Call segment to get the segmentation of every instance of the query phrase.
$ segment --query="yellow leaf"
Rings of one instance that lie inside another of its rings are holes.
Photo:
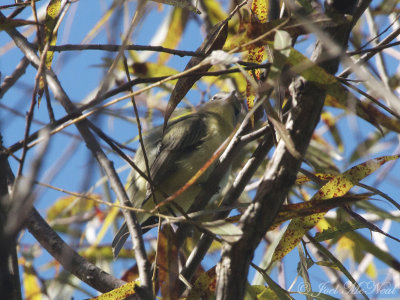
[[[262,23],[266,23],[267,22],[268,14],[268,0],[253,0],[252,2],[251,9],[255,14],[258,19],[258,22]]]
[[[352,253],[355,245],[354,241],[345,236],[344,236],[340,238],[337,244],[337,250],[341,252],[343,252]]]
[[[55,46],[57,38],[57,33],[55,29],[57,22],[57,17],[59,16],[61,9],[61,0],[51,0],[47,6],[44,27],[44,37],[43,44],[40,45],[40,52],[42,53],[44,47],[48,42],[50,46]],[[38,96],[39,94],[38,102],[38,106],[40,105],[41,99],[43,95],[45,86],[45,82],[43,77],[40,77],[39,83]],[[46,52],[45,63],[46,66],[49,70],[51,68],[54,52],[49,50]]]
[[[268,12],[267,4],[265,0],[253,0],[251,6],[251,10],[257,19],[252,21],[252,23],[260,23],[262,24],[267,22]],[[252,62],[261,63],[264,59],[264,54],[265,50],[264,46],[259,46],[253,45],[248,52],[248,56],[247,61]],[[251,81],[247,81],[247,105],[249,110],[253,108],[256,91],[254,91]],[[259,81],[261,72],[259,68],[254,71],[247,71],[250,77],[254,77]],[[251,119],[252,126],[254,127],[254,117],[252,114]]]
[[[371,279],[376,280],[377,278],[377,270],[375,265],[372,261],[368,266],[366,270],[366,271],[367,277],[368,275]]]
[[[206,0],[204,1],[203,2],[203,6],[204,5],[207,17],[210,19],[212,25],[214,25],[221,21],[226,19],[228,15],[226,13],[223,9],[219,1],[211,0]]]
[[[319,173],[315,174],[312,174],[319,179],[324,180],[324,181],[332,179],[335,175],[331,174],[328,174]],[[303,184],[311,181],[311,179],[304,175],[300,176],[296,179],[296,184]]]
[[[139,286],[138,282],[130,282],[122,286],[107,293],[105,293],[97,297],[91,298],[89,299],[92,300],[110,300],[121,299],[125,299],[129,296],[135,294],[135,286]]]
[[[189,293],[187,299],[190,300],[204,299],[208,299],[214,294],[216,285],[216,274],[215,265],[214,267],[203,273],[198,277]]]
[[[170,21],[168,25],[168,31],[164,40],[161,46],[168,48],[175,49],[178,44],[181,38],[187,22],[189,15],[188,10],[183,9],[175,7],[173,11],[172,10],[172,15]],[[171,55],[167,53],[160,53],[158,61],[158,65],[164,65],[168,59]]]
[[[85,199],[84,201],[78,201],[84,198],[79,198],[75,196],[66,196],[60,198],[48,209],[47,214],[47,220],[51,221],[57,218],[64,217],[74,216],[81,213],[85,212],[90,211],[97,206],[96,202],[89,200]],[[85,195],[91,198],[100,199],[100,195],[91,194],[93,195]]]
[[[217,89],[221,92],[227,92],[227,93],[231,92],[231,87],[227,84],[225,79],[230,78],[233,82],[234,80],[234,86],[238,87],[237,88],[237,92],[244,94],[246,90],[246,79],[243,74],[240,72],[238,73],[233,73],[214,77],[210,76],[205,76],[201,78],[202,82],[203,82],[210,85],[214,85],[219,88]],[[210,72],[219,71],[224,70],[219,66],[212,66],[209,71]]]
[[[129,68],[130,72],[138,77],[142,78],[157,77],[166,76],[170,76],[178,73],[177,70],[162,64],[146,62],[147,63],[134,62]],[[177,81],[170,81],[171,84]]]
[[[23,280],[25,296],[24,299],[31,300],[39,300],[43,299],[41,290],[40,286],[40,282],[37,277],[32,265],[30,262],[25,262],[23,270],[24,270],[23,276]]]
[[[388,161],[398,159],[400,155],[396,155],[392,156],[385,156],[370,160],[366,162],[353,167],[340,175],[335,176],[318,191],[311,200],[324,200],[345,195],[351,188],[361,180],[375,171],[381,166]],[[315,226],[323,217],[326,213],[318,213],[313,215],[304,217],[300,217],[292,220],[275,250],[272,260],[273,262],[282,258],[294,248],[300,241],[306,232]]]
[[[330,226],[328,222],[324,219],[324,218],[320,220],[316,225],[317,229],[321,232],[324,230],[326,230],[330,228]]]

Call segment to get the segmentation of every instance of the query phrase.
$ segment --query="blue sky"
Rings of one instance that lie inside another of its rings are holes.
[[[99,167],[90,161],[90,153],[79,140],[75,141],[62,133],[54,136],[51,140],[40,175],[41,181],[48,177],[46,171],[51,170],[55,173],[50,184],[71,191],[81,192],[96,183],[100,176]],[[66,92],[74,102],[79,103],[89,95],[100,83],[106,70],[100,66],[106,57],[113,58],[115,53],[106,54],[100,51],[73,51],[55,55],[53,66]],[[16,110],[23,115],[17,117],[0,106],[0,127],[5,147],[9,146],[22,139],[25,125],[24,115],[29,108],[32,92],[32,83],[37,71],[28,66],[27,72],[16,85],[0,100],[1,104]],[[63,43],[79,44],[85,36],[101,17],[106,9],[110,6],[111,1],[81,1],[72,4],[59,33],[58,44]],[[371,131],[377,131],[369,124],[353,116],[343,116],[338,124],[344,143],[344,151],[341,155],[346,159],[336,162],[338,167],[342,172],[351,166],[347,159],[354,149],[356,144],[363,140]],[[148,45],[171,7],[164,5],[158,10],[156,4],[150,2],[151,12],[133,34],[133,44]],[[135,125],[119,118],[101,117],[94,122],[116,140],[123,142],[137,136]],[[183,38],[177,49],[194,50],[201,44],[205,33],[199,30],[198,23],[192,20],[188,24]],[[397,163],[385,179],[379,183],[379,188],[395,200],[399,199],[399,167]],[[23,55],[15,48],[0,55],[0,70],[3,78],[12,72]],[[46,215],[46,208],[64,194],[49,189],[39,188],[39,193],[35,205],[42,214]],[[109,31],[103,29],[90,43],[120,43],[120,35],[124,29],[120,27]],[[287,282],[291,282],[295,277],[298,258],[296,249],[284,259]],[[393,154],[398,146],[398,137],[392,133],[384,138],[386,148],[375,153],[369,157]],[[167,64],[179,70],[183,70],[189,58],[174,56]],[[46,105],[43,101],[41,106],[35,109],[34,120],[48,122]],[[387,269],[385,265],[375,260],[379,275],[375,282],[365,277],[360,280],[366,283],[381,282],[386,274],[380,272]],[[317,286],[326,279],[321,271],[312,271],[319,267],[314,266],[310,271]],[[133,117],[133,111],[127,107],[129,99],[112,107],[123,109],[124,116]],[[127,263],[124,259],[114,263],[113,270],[117,276],[120,276]],[[388,248],[395,256],[400,250],[399,243],[385,238]],[[53,99],[52,104],[57,119],[64,116],[66,111]],[[36,262],[36,266],[40,268],[51,259],[45,251]],[[187,98],[194,103],[198,103],[200,91],[191,91]],[[120,158],[113,154],[108,154],[118,168],[126,164]],[[26,232],[22,240],[23,244],[29,246],[36,241]],[[0,34],[0,45],[5,45],[11,41],[3,30]],[[35,151],[29,151],[25,171],[29,170],[31,163],[35,156]],[[219,255],[212,255],[204,265],[212,266],[219,260]],[[378,199],[375,204],[387,210],[395,210],[385,202]],[[373,184],[382,170],[366,179],[364,183]],[[398,223],[393,223],[390,229],[391,234],[396,235],[400,228]],[[398,61],[392,60],[390,73],[397,73]],[[261,260],[263,245],[256,251],[255,262]],[[54,269],[41,273],[46,279],[54,275]],[[64,131],[77,135],[76,129],[71,125]],[[15,173],[18,167],[14,159],[9,160]],[[88,296],[76,291],[75,296],[78,300]],[[20,18],[27,18],[31,12],[27,8]],[[33,123],[31,133],[43,126]],[[331,109],[333,115],[340,115],[342,111]],[[303,44],[304,49],[308,48],[312,38]],[[366,237],[370,237],[369,230],[361,230]],[[127,4],[132,12],[135,6],[131,2]],[[67,162],[61,162],[67,155],[71,155]],[[254,270],[250,270],[249,280],[254,276]],[[323,136],[329,141],[332,140],[328,133]],[[127,177],[128,171],[121,173],[122,178]],[[102,187],[97,187],[96,192],[103,193]],[[39,1],[36,5],[43,6],[46,2]],[[76,243],[76,241],[68,238],[67,242]],[[21,27],[18,31],[23,32],[27,28]],[[162,100],[168,101],[168,93]],[[119,36],[110,36],[110,32]],[[34,41],[31,35],[28,40]],[[0,46],[1,52],[5,48]],[[57,162],[64,163],[59,166]],[[273,274],[275,280],[276,270]],[[400,295],[397,290],[396,297]],[[320,125],[319,130],[324,130]],[[112,233],[107,238],[111,239]],[[346,264],[351,269],[351,265]]]

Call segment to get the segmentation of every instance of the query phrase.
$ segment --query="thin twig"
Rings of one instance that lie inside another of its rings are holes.
[[[57,121],[53,124],[46,126],[46,128],[50,128],[51,130],[50,134],[52,135],[81,120],[99,111],[105,107],[97,107],[91,112],[87,114],[83,117],[80,113],[98,104],[104,100],[112,96],[128,90],[132,86],[143,83],[159,83],[160,81],[171,77],[171,76],[156,77],[150,78],[137,78],[115,89],[110,91],[99,97],[93,99]],[[225,74],[240,72],[240,70],[235,68],[236,69],[211,72],[200,73],[200,76],[217,76]],[[261,65],[245,67],[246,70],[262,68],[269,68],[271,63],[266,63]],[[23,142],[19,142],[9,147],[9,151],[13,152],[18,151],[21,147]],[[27,141],[31,142],[38,138],[38,134],[41,129],[29,137]],[[116,103],[137,94],[138,93],[131,93],[128,95],[117,99]],[[198,76],[199,73],[190,73],[182,76],[183,77]],[[41,140],[37,140],[29,146],[34,147]],[[74,120],[69,123],[65,123],[71,120]],[[80,119],[73,119],[78,118]]]
[[[367,49],[363,49],[352,51],[346,52],[347,55],[351,56],[355,55],[364,54],[371,52],[376,53],[380,51],[385,49],[394,47],[398,45],[400,45],[400,41],[396,42],[395,42],[382,45]]]
[[[8,90],[10,88],[14,85],[21,76],[25,74],[26,68],[27,68],[29,64],[29,60],[24,57],[23,57],[11,75],[5,77],[0,87],[0,100]]]
[[[123,186],[112,164],[107,158],[97,141],[90,131],[85,121],[76,124],[76,126],[85,141],[87,146],[92,152],[107,175],[111,185],[121,203],[129,206],[130,203]],[[130,225],[133,225],[134,231],[133,243],[137,262],[138,264],[139,274],[142,286],[150,295],[152,294],[151,275],[150,265],[147,258],[140,227],[134,214],[123,211],[126,219],[132,221]],[[49,87],[68,113],[71,113],[77,110],[63,89],[56,76],[51,70],[44,70]],[[35,51],[21,34],[14,28],[6,28],[5,30],[15,43],[36,68],[40,65],[40,60],[37,56]],[[4,20],[5,16],[0,12],[0,21]]]
[[[49,50],[57,52],[68,51],[98,50],[105,51],[113,52],[117,52],[122,49],[122,45],[102,44],[84,44],[86,45],[78,44],[66,44],[60,45],[50,47]],[[167,48],[161,46],[139,45],[126,45],[123,50],[147,51],[162,52],[180,56],[180,57],[189,56],[201,57],[205,57],[205,54],[201,52],[191,51],[186,51]]]
[[[356,61],[354,62],[355,66],[360,64],[367,61],[380,51],[380,47],[388,44],[393,40],[399,36],[400,32],[400,27],[397,29],[381,41],[375,48],[377,50],[369,52],[365,54],[360,58]],[[351,66],[347,66],[337,77],[341,77],[345,78],[348,77],[353,70],[352,70]]]
[[[67,270],[95,289],[104,293],[112,290],[126,283],[126,282],[116,278],[88,261],[77,253],[59,237],[59,236],[46,222],[34,208],[27,222],[27,227],[29,231],[48,252]]]
[[[358,88],[357,87],[341,77],[338,77],[339,82],[340,81],[345,85],[354,90],[365,97],[370,100],[378,106],[392,115],[398,119],[400,119],[400,115],[394,111],[390,108],[386,106],[380,102],[375,98],[374,97]]]

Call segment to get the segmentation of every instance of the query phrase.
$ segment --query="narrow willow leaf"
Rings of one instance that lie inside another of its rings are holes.
[[[229,242],[233,242],[237,240],[237,239],[241,237],[242,233],[241,229],[237,226],[231,223],[227,222],[223,220],[218,220],[216,221],[207,222],[203,222],[202,221],[201,226],[213,233],[220,236],[225,240]]]
[[[336,226],[334,226],[316,234],[314,238],[317,242],[319,242],[336,238],[338,238],[344,234],[361,228],[366,228],[366,224],[359,222],[354,222],[350,223],[348,222],[344,222]]]
[[[395,160],[399,158],[399,154],[392,156],[385,156],[370,160],[366,162],[353,167],[342,174],[334,177],[317,192],[311,200],[323,200],[335,197],[340,197],[344,195],[356,184],[361,180],[375,171],[385,163],[391,160]],[[320,213],[309,216],[297,218],[292,220],[279,244],[276,249],[272,261],[279,260],[292,250],[300,241],[304,235],[322,219],[325,213]]]

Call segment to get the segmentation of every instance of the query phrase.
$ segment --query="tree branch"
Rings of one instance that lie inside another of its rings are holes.
[[[99,44],[63,44],[65,45],[50,46],[48,50],[57,52],[68,51],[72,51],[95,50],[108,51],[113,52],[117,52],[121,50],[123,45]],[[202,57],[206,56],[204,53],[195,51],[189,51],[179,50],[167,48],[161,46],[139,45],[127,45],[123,49],[125,50],[148,51],[160,52],[167,53],[180,56],[181,57],[187,56]]]
[[[4,151],[0,150],[0,245],[2,245],[0,248],[0,284],[1,296],[5,299],[18,300],[22,299],[18,263],[17,248],[15,239],[10,239],[9,235],[6,234],[5,228],[7,224],[9,215],[9,209],[11,205],[9,193],[14,178],[7,160],[8,155]],[[2,137],[0,134],[0,146],[2,146]]]
[[[90,149],[100,165],[104,170],[109,180],[111,186],[122,205],[130,206],[131,204],[124,188],[120,181],[111,161],[108,160],[101,147],[89,129],[85,120],[75,124],[87,146]],[[134,212],[130,212],[123,210],[123,213],[130,229],[138,267],[141,285],[148,295],[152,295],[151,271],[150,264],[147,258],[141,231],[140,225],[137,220]],[[68,113],[73,113],[77,110],[63,89],[56,76],[52,71],[46,69],[45,72],[47,82],[55,97],[61,104]],[[13,28],[7,28],[6,31],[20,49],[36,68],[40,65],[40,61],[31,45],[18,31]],[[0,20],[4,21],[6,18],[0,11]]]
[[[166,78],[171,75],[167,76],[146,78],[137,78],[122,85],[101,95],[100,96],[89,101],[85,104],[75,109],[75,111],[69,113],[65,116],[39,130],[31,134],[28,138],[28,142],[31,142],[38,138],[41,131],[49,129],[52,130],[64,124],[69,121],[79,117],[83,111],[87,110],[94,107],[109,98],[123,92],[129,91],[130,88],[136,85],[146,83],[155,83]],[[182,78],[188,77],[199,76],[218,76],[226,74],[237,73],[241,71],[236,68],[232,69],[212,72],[195,72],[183,75]],[[250,64],[243,69],[247,70],[252,70],[265,68],[266,69],[270,68],[271,63],[260,64],[262,65],[254,64]],[[11,152],[15,152],[22,148],[24,139],[7,148]]]
[[[222,257],[217,267],[217,284],[216,293],[217,299],[243,299],[247,280],[248,269],[253,257],[255,249],[271,225],[282,204],[295,181],[296,175],[301,164],[301,159],[295,159],[285,147],[285,143],[281,140],[278,144],[272,158],[268,164],[252,204],[248,208],[242,216],[239,223],[243,233],[239,240],[231,244],[223,243]],[[304,156],[314,130],[319,120],[325,97],[325,90],[318,88],[315,84],[300,77],[292,84],[291,91],[293,105],[286,123],[291,138],[296,146],[296,150]],[[319,40],[313,54],[314,62],[324,61],[319,64],[330,73],[336,73],[339,61],[337,56],[327,61],[328,53]],[[324,33],[333,38],[340,48],[347,44],[350,28],[346,23],[337,28],[327,28]]]
[[[90,286],[99,291],[104,293],[112,290],[126,283],[126,282],[116,278],[88,261],[77,253],[59,237],[59,236],[46,222],[34,208],[26,223],[26,225],[29,231],[44,248],[69,272],[77,277]]]

